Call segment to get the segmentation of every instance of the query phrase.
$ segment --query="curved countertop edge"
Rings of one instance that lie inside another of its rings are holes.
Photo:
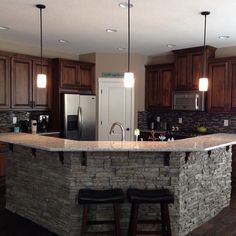
[[[78,141],[58,138],[52,137],[43,136],[35,134],[19,133],[0,133],[0,141],[11,144],[14,144],[36,149],[54,152],[77,152],[83,151],[87,152],[98,151],[107,151],[124,152],[128,151],[139,152],[186,152],[209,151],[214,150],[214,149],[228,146],[236,144],[236,134],[232,134],[220,133],[201,136],[167,142],[137,141],[139,142],[133,141]]]

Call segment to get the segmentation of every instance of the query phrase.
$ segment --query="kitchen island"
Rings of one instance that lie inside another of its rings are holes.
[[[81,219],[81,208],[77,203],[78,192],[80,188],[106,189],[118,187],[126,191],[128,187],[136,187],[146,189],[167,187],[174,195],[175,201],[170,207],[170,213],[173,236],[183,236],[216,215],[225,207],[229,205],[231,189],[231,159],[232,151],[231,146],[236,143],[236,135],[230,134],[215,134],[168,142],[132,142],[76,141],[21,133],[17,134],[12,133],[0,134],[0,140],[9,144],[6,181],[7,188],[6,199],[6,208],[43,226],[51,231],[63,236],[74,236],[79,234]],[[127,235],[127,231],[130,209],[130,205],[127,201],[121,205],[121,219],[122,235]],[[97,219],[112,216],[112,212],[109,207],[103,205],[100,209],[92,208],[90,217]],[[153,207],[146,206],[141,211],[141,215],[152,216],[160,212]]]

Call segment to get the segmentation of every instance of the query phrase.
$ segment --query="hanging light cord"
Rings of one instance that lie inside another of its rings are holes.
[[[130,72],[130,0],[128,0],[128,72]]]
[[[40,9],[40,38],[41,52],[41,74],[42,72],[43,64],[42,60],[43,62],[42,55],[42,9]]]
[[[210,12],[208,11],[203,11],[205,12],[201,12],[201,16],[202,15],[205,17],[204,22],[204,48],[203,63],[203,77],[206,77],[206,31],[207,25],[206,26],[207,21],[206,23],[207,19],[206,20],[208,14],[209,16]]]
[[[205,13],[204,17],[205,15],[204,28],[204,55],[203,64],[204,62],[203,67],[203,76],[206,77],[206,19],[207,15]]]
[[[43,65],[42,50],[42,46],[43,48],[42,41],[43,35],[43,31],[42,27],[43,29],[42,23],[43,25],[42,20],[42,10],[46,8],[46,6],[41,4],[37,4],[36,6],[39,10],[40,8],[40,44],[41,50],[40,48],[41,56],[41,75],[43,72]]]
[[[43,73],[43,65],[42,50],[42,36],[43,38],[42,33],[42,8],[40,8],[40,38],[41,52],[41,73]]]

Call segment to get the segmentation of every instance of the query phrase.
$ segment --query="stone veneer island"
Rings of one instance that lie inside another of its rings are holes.
[[[104,189],[118,187],[126,191],[128,187],[134,187],[146,189],[167,188],[174,194],[175,202],[170,207],[170,213],[173,236],[183,236],[214,216],[230,203],[231,185],[231,146],[236,143],[236,135],[230,134],[215,134],[202,136],[170,142],[130,142],[76,141],[21,133],[17,134],[11,133],[0,134],[0,140],[9,144],[6,181],[7,188],[6,197],[6,208],[62,236],[72,236],[79,235],[81,220],[81,207],[77,203],[78,192],[80,188]],[[130,208],[130,204],[126,200],[121,206],[121,219],[122,235],[127,235]],[[91,218],[113,217],[109,206],[91,208]],[[153,206],[142,207],[141,215],[152,216],[159,214],[158,206]]]

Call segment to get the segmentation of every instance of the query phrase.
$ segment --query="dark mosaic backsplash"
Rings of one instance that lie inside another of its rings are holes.
[[[173,126],[178,126],[180,131],[187,132],[196,132],[196,126],[205,126],[208,133],[223,132],[228,133],[236,133],[236,114],[227,114],[200,112],[172,111],[168,111],[153,112],[143,111],[138,113],[138,127],[142,130],[150,129],[150,124],[153,120],[155,124],[155,128],[159,127],[160,123],[156,122],[156,118],[160,116],[160,122],[167,122],[169,130]],[[229,124],[228,126],[224,126],[224,120],[228,120]],[[179,118],[183,118],[183,123],[181,124],[178,123]]]
[[[12,123],[13,117],[17,117],[17,122],[19,123],[20,120],[26,120],[30,121],[31,119],[35,119],[37,120],[38,115],[43,114],[48,114],[45,112],[40,112],[36,111],[32,112],[12,111],[4,111],[0,112],[0,133],[7,132],[11,132],[13,129],[13,125]]]

